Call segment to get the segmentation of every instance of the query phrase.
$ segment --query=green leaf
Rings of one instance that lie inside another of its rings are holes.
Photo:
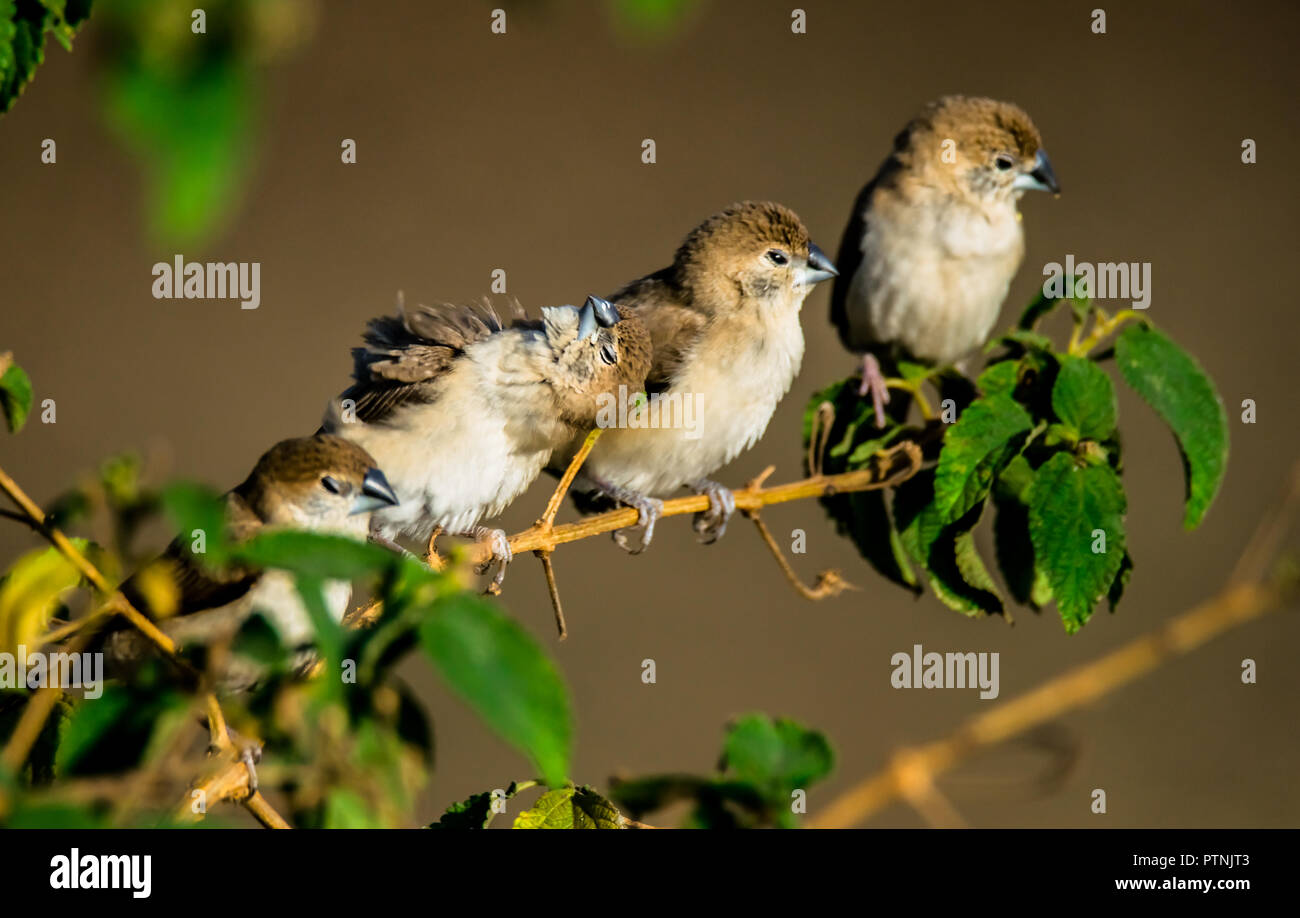
[[[970,616],[985,614],[1005,614],[1005,607],[992,578],[979,555],[974,542],[974,529],[983,511],[983,504],[975,507],[959,520],[941,527],[931,539],[926,553],[926,570],[931,588],[938,599],[951,609]],[[929,531],[930,525],[936,518],[933,513],[926,511],[927,522],[922,524],[921,532]]]
[[[128,692],[116,687],[109,687],[99,698],[80,702],[65,727],[56,756],[56,769],[61,774],[76,766],[79,760],[107,735],[130,709],[132,698]]]
[[[1115,612],[1119,603],[1122,598],[1133,571],[1133,560],[1126,550],[1123,557],[1120,568],[1108,592],[1109,612]]]
[[[879,451],[887,447],[901,435],[907,429],[901,426],[894,426],[881,435],[856,443],[848,456],[847,463],[850,469],[863,467]],[[874,410],[869,408],[867,413],[870,417],[871,431],[879,431],[874,426]],[[856,429],[849,432],[854,433]]]
[[[740,718],[729,730],[725,740],[723,758],[725,771],[736,778],[763,787],[774,788],[783,801],[792,789],[803,789],[829,774],[833,766],[833,752],[825,736],[819,731],[807,729],[794,721],[782,718],[773,719],[764,714],[756,713]]]
[[[1000,337],[992,339],[985,346],[984,353],[990,353],[1000,346],[1010,347],[1014,351],[1038,351],[1051,352],[1053,348],[1053,343],[1050,338],[1036,332],[1021,330],[1015,330]]]
[[[1106,465],[1079,465],[1070,453],[1057,453],[1039,468],[1028,494],[1030,535],[1034,550],[1049,583],[1067,632],[1072,634],[1088,620],[1099,598],[1106,594],[1119,571],[1125,554],[1125,533],[1123,521],[1127,501],[1116,473]],[[1094,552],[1097,529],[1105,534],[1105,552]]]
[[[890,518],[883,491],[878,490],[836,495],[820,500],[823,506],[836,523],[838,531],[849,536],[862,556],[884,577],[918,594],[922,591],[919,580],[911,566],[899,532]]]
[[[11,364],[0,377],[0,408],[4,412],[10,432],[17,433],[22,429],[30,412],[33,401],[33,391],[29,377],[23,369],[15,364]]]
[[[179,482],[166,487],[161,496],[162,505],[179,530],[179,538],[188,552],[192,548],[195,532],[204,532],[205,552],[195,556],[209,564],[222,564],[227,556],[226,524],[225,517],[225,499],[208,487],[185,482]]]
[[[463,801],[450,805],[438,821],[427,827],[431,829],[487,829],[496,814],[492,807],[494,791],[476,794]],[[534,786],[536,781],[511,782],[499,797],[503,800],[510,799],[520,792]]]
[[[1019,361],[1008,359],[991,364],[982,371],[977,380],[977,386],[982,395],[986,398],[996,395],[1002,395],[1011,396],[1016,388],[1018,381]]]
[[[326,579],[354,580],[380,572],[396,564],[399,556],[382,546],[337,534],[296,530],[275,530],[262,533],[237,548],[233,554],[241,561],[259,567],[277,568]]]
[[[1090,298],[1085,294],[1077,294],[1072,297],[1061,297],[1049,296],[1040,290],[1039,293],[1024,311],[1017,323],[1017,327],[1024,330],[1032,330],[1040,320],[1062,303],[1068,303],[1073,313],[1076,323],[1082,323],[1090,307]],[[1080,287],[1076,284],[1073,288],[1077,292]]]
[[[935,368],[931,365],[904,360],[897,360],[897,367],[899,375],[902,379],[913,382],[925,380],[935,372]]]
[[[335,788],[329,792],[326,804],[323,827],[334,829],[354,829],[385,828],[384,824],[371,810],[364,799],[354,791],[344,788]]]
[[[521,813],[514,821],[513,829],[623,829],[623,818],[612,803],[587,786],[569,786],[547,791],[538,799],[532,808]]]
[[[611,778],[609,797],[634,819],[638,819],[644,814],[656,811],[681,800],[698,800],[714,786],[714,779],[688,774],[667,774],[627,779]]]
[[[934,471],[926,469],[896,489],[893,508],[902,546],[909,557],[925,571],[928,584],[937,598],[951,609],[969,615],[1003,612],[1004,607],[997,593],[981,587],[978,582],[967,582],[962,565],[981,583],[986,579],[978,573],[983,563],[968,556],[973,547],[959,544],[961,537],[976,525],[983,505],[972,508],[966,516],[949,524],[943,521],[934,498]]]
[[[1012,439],[1033,427],[1031,416],[1007,395],[995,395],[973,401],[946,434],[936,473],[934,489],[936,510],[942,522],[951,522],[963,516],[986,497],[996,472],[1012,451]]]
[[[1162,333],[1146,325],[1129,325],[1116,341],[1116,360],[1123,377],[1169,426],[1177,440],[1184,464],[1186,487],[1184,527],[1190,530],[1199,525],[1220,488],[1226,468],[1228,449],[1227,421],[1224,406],[1212,383],[1194,359]]]
[[[569,768],[572,739],[570,705],[567,691],[555,666],[531,637],[487,600],[466,594],[459,594],[437,602],[433,613],[420,626],[421,643],[451,688],[476,710],[499,735],[527,754],[546,783],[553,788],[563,785]]]
[[[29,551],[16,561],[0,583],[0,651],[15,653],[18,647],[34,645],[47,629],[65,594],[81,582],[80,571],[54,547]],[[88,543],[83,539],[74,539],[73,544],[83,553]]]
[[[952,536],[952,562],[960,578],[960,584],[963,588],[957,596],[963,604],[967,604],[986,614],[1005,614],[1006,610],[998,591],[997,585],[980,556],[974,540],[974,529],[970,528],[956,532]]]
[[[164,47],[149,55],[119,53],[111,57],[101,80],[105,93],[105,113],[112,131],[142,164],[147,184],[151,228],[160,243],[194,246],[206,240],[234,214],[250,167],[253,131],[258,99],[254,91],[253,70],[229,44],[205,43],[204,53],[190,52],[173,60]],[[128,19],[116,37],[125,43],[136,39],[143,26]],[[151,50],[161,42],[159,36],[147,32]],[[159,22],[155,27],[161,33],[165,27]]]
[[[235,657],[248,659],[259,665],[270,668],[277,668],[285,662],[288,655],[279,633],[266,616],[255,610],[240,627],[231,643],[230,652]]]
[[[1011,596],[1017,601],[1037,609],[1051,601],[1051,593],[1044,574],[1036,562],[1033,545],[1029,536],[1028,494],[1034,478],[1034,470],[1022,454],[1012,459],[999,475],[994,491],[996,515],[994,519],[994,540],[996,557]]]
[[[42,0],[38,2],[19,3],[14,0],[0,0],[0,113],[7,111],[31,80],[37,67],[43,62],[44,34],[49,31],[66,50],[71,50],[71,40],[78,25],[89,14],[90,0]]]
[[[5,827],[11,829],[80,829],[105,827],[105,817],[88,804],[76,804],[53,801],[42,802],[19,799],[13,810],[4,820]]]
[[[1060,369],[1052,389],[1052,409],[1075,439],[1105,440],[1115,432],[1118,410],[1115,390],[1108,375],[1092,361],[1084,357],[1066,356],[1060,359]]]
[[[893,504],[894,519],[900,534],[900,540],[909,558],[928,571],[930,548],[942,531],[944,522],[937,508],[934,493],[935,469],[927,469],[918,473],[895,489]]]

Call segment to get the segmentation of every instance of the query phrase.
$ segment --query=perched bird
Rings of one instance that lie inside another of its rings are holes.
[[[799,313],[803,301],[815,284],[837,275],[833,264],[811,240],[799,217],[781,204],[744,201],[711,217],[688,233],[670,266],[628,284],[609,298],[646,323],[653,345],[653,363],[646,381],[651,421],[606,430],[587,460],[574,490],[580,503],[584,492],[612,498],[638,509],[642,551],[650,542],[663,503],[656,496],[684,486],[709,496],[710,510],[696,516],[695,529],[705,543],[720,538],[735,507],[732,492],[708,477],[759,439],[799,369],[804,349]],[[553,459],[553,469],[577,450],[577,439]],[[615,541],[631,552],[625,532],[618,532]]]
[[[878,426],[884,426],[883,405],[890,400],[879,360],[905,357],[937,364],[951,364],[986,342],[1024,253],[1024,235],[1017,203],[1026,190],[1061,190],[1036,128],[1026,113],[1014,105],[985,98],[947,96],[931,104],[896,137],[893,151],[855,200],[837,259],[842,274],[833,286],[830,315],[846,348],[864,355],[861,395],[871,394]]]
[[[649,338],[641,322],[598,297],[589,297],[583,306],[544,307],[541,320],[518,321],[506,328],[490,307],[423,306],[369,322],[364,347],[354,349],[354,384],[328,407],[323,428],[355,442],[376,456],[390,477],[401,503],[374,514],[371,536],[391,546],[397,536],[430,539],[439,530],[490,542],[498,569],[493,583],[499,584],[512,554],[504,531],[478,526],[480,519],[496,516],[534,481],[556,448],[594,427],[601,395],[613,396],[621,386],[640,392],[650,361]]]
[[[351,442],[335,436],[321,435],[279,442],[261,457],[247,479],[224,497],[224,510],[228,537],[238,544],[270,528],[295,528],[365,538],[373,510],[396,504],[394,492],[370,455]],[[160,618],[160,628],[182,648],[231,640],[254,611],[260,611],[278,632],[283,644],[293,652],[292,667],[303,672],[317,659],[313,648],[315,629],[297,591],[293,576],[285,571],[206,567],[190,551],[191,540],[183,534],[170,545],[160,560],[177,588],[175,609],[153,609],[142,572],[123,583],[122,592],[139,610]],[[152,645],[135,629],[120,628],[105,638],[106,660],[116,672],[125,673],[151,652]],[[219,684],[225,691],[245,691],[259,680],[262,668],[250,662],[231,659]],[[324,591],[328,612],[337,621],[344,617],[351,594],[350,582],[327,580]]]

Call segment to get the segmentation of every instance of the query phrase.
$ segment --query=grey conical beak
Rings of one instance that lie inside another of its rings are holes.
[[[597,314],[591,297],[589,298],[580,310],[578,330],[578,340],[584,340],[596,331],[598,324]]]
[[[611,327],[619,321],[619,317],[616,307],[605,299],[592,295],[587,298],[585,306],[591,306],[594,312],[597,321],[601,327]]]
[[[802,271],[800,282],[806,286],[811,286],[822,281],[838,276],[838,272],[834,265],[821,249],[814,243],[810,243],[807,265]]]
[[[1027,173],[1022,173],[1015,178],[1012,186],[1018,190],[1033,190],[1048,191],[1056,194],[1060,194],[1060,187],[1051,163],[1045,152],[1040,149],[1036,156],[1034,169]]]
[[[397,505],[399,501],[389,482],[380,470],[372,467],[367,472],[363,480],[362,492],[355,498],[350,512],[352,515],[373,511],[384,507]]]

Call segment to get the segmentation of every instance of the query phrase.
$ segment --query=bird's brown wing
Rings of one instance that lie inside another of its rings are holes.
[[[847,348],[853,349],[850,317],[848,313],[847,299],[853,280],[863,261],[862,241],[867,229],[866,210],[877,185],[877,180],[873,179],[864,186],[854,202],[849,221],[842,237],[835,264],[839,273],[833,284],[830,305],[830,320],[838,330],[842,341]]]
[[[646,327],[651,339],[653,354],[651,366],[646,378],[646,391],[651,394],[667,389],[681,364],[684,356],[702,332],[707,322],[707,317],[700,311],[681,303],[671,280],[671,269],[665,269],[630,284],[608,298],[619,305],[631,308]]]
[[[248,592],[256,582],[259,571],[235,565],[216,567],[206,567],[189,551],[190,539],[183,534],[170,544],[158,561],[166,566],[178,590],[179,600],[174,615],[183,615],[223,606],[235,601]],[[226,513],[227,539],[234,544],[245,541],[259,532],[263,523],[235,491],[226,496]],[[154,618],[158,617],[140,586],[137,573],[121,586],[123,594],[138,609]]]
[[[871,180],[861,190],[854,203],[848,224],[842,237],[835,264],[839,273],[833,284],[830,305],[830,320],[839,332],[842,341],[847,350],[862,351],[861,339],[854,334],[853,319],[849,312],[848,295],[854,278],[863,263],[862,241],[869,228],[867,211],[877,190],[896,188],[904,167],[896,152],[905,144],[908,131],[906,130],[895,138],[895,152],[888,157]]]
[[[395,316],[372,319],[364,336],[365,346],[353,349],[355,383],[341,396],[354,402],[356,418],[364,422],[381,422],[400,406],[412,402],[425,402],[431,398],[431,382],[448,370],[468,346],[503,329],[502,323],[490,305],[462,306],[445,304],[437,306],[420,306]]]

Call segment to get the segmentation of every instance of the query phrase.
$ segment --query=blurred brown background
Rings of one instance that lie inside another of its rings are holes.
[[[0,128],[0,340],[32,375],[38,400],[56,398],[59,421],[0,438],[0,464],[44,501],[111,452],[135,448],[170,455],[169,473],[233,486],[270,442],[313,430],[326,400],[343,388],[365,318],[391,309],[398,288],[412,301],[465,300],[487,293],[492,268],[506,268],[510,293],[530,307],[579,299],[665,265],[684,232],[736,199],[771,198],[795,208],[824,250],[835,252],[854,195],[880,162],[897,130],[926,100],[951,91],[1015,100],[1037,120],[1065,191],[1023,200],[1029,252],[1002,316],[1005,325],[1041,282],[1041,265],[1052,260],[1152,261],[1152,318],[1201,359],[1225,397],[1233,440],[1227,482],[1201,531],[1182,532],[1180,459],[1167,432],[1137,399],[1121,393],[1134,576],[1122,606],[1068,639],[1053,612],[970,622],[927,595],[917,601],[877,577],[835,533],[814,501],[782,506],[765,515],[779,536],[804,528],[809,552],[793,559],[805,576],[836,566],[863,590],[817,605],[795,596],[743,518],[718,546],[697,547],[684,519],[665,521],[647,555],[627,557],[603,537],[566,547],[555,557],[572,637],[556,646],[543,580],[533,558],[518,559],[506,584],[507,607],[553,650],[573,689],[579,726],[575,779],[603,786],[611,773],[709,769],[728,718],[754,709],[791,716],[827,732],[839,753],[834,779],[811,792],[810,810],[884,763],[892,748],[937,737],[989,704],[971,691],[892,690],[889,657],[920,642],[927,650],[1000,651],[1003,700],[1152,628],[1218,589],[1300,450],[1291,412],[1299,321],[1284,290],[1297,240],[1296,36],[1300,13],[1293,3],[1107,5],[1107,34],[1090,32],[1089,4],[869,4],[807,0],[808,34],[792,35],[789,3],[704,1],[661,37],[640,36],[605,3],[323,3],[310,36],[261,76],[259,130],[248,192],[230,225],[187,259],[261,262],[262,304],[152,299],[150,266],[177,251],[148,241],[139,170],[104,129],[93,66],[94,15],[71,55],[50,44],[47,62]],[[1300,797],[1290,787],[1300,761],[1296,616],[1288,611],[1233,632],[1063,723],[1084,749],[1076,768],[1048,795],[1026,786],[1046,759],[1024,748],[1003,750],[963,768],[943,785],[970,823],[985,826],[1292,826],[1300,824]],[[419,664],[410,671],[437,720],[438,766],[423,815],[432,820],[446,803],[526,775],[527,763],[494,737]],[[800,477],[799,413],[811,392],[853,369],[827,322],[825,287],[805,303],[805,367],[760,445],[718,476],[737,487],[771,462],[778,481]],[[551,485],[543,480],[506,515],[512,532],[537,517]],[[29,533],[0,527],[0,559],[31,545]],[[876,824],[918,825],[918,817],[898,806]],[[1240,684],[1242,658],[1259,661],[1259,685]],[[507,35],[489,32],[492,7],[508,9]],[[58,165],[38,161],[44,137],[58,140]],[[1107,790],[1109,814],[1091,815],[1089,792]],[[358,164],[340,164],[341,139],[357,139]],[[1241,399],[1258,401],[1258,424],[1240,424]],[[1259,163],[1242,165],[1239,145],[1255,138]],[[642,659],[657,661],[658,684],[641,684]],[[658,163],[641,164],[640,142],[657,141]]]

